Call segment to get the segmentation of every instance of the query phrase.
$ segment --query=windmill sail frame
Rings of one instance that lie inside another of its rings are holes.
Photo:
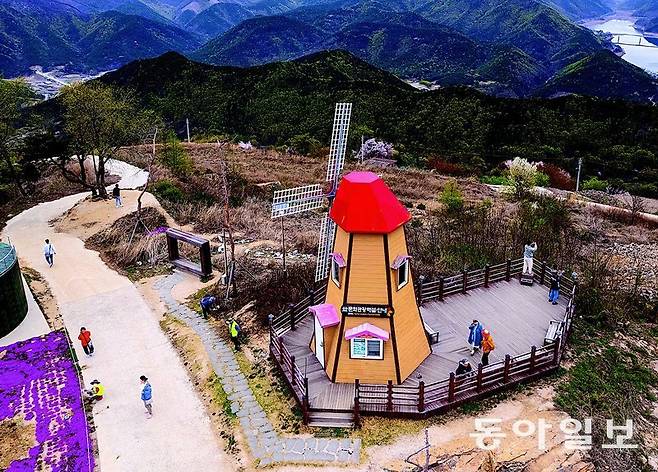
[[[332,190],[335,190],[338,182],[338,178],[344,166],[347,142],[351,117],[352,103],[337,103],[335,109],[334,121],[331,141],[329,159],[327,168],[326,181],[334,183]]]
[[[318,252],[316,264],[316,268],[315,281],[318,282],[327,278],[329,270],[329,266],[330,252],[335,238],[336,228],[335,222],[329,217],[328,213],[326,213],[321,223],[318,247]]]
[[[305,186],[275,191],[272,203],[272,209],[271,218],[277,218],[300,213],[320,208],[323,206],[324,192],[323,188],[321,184],[314,184]]]

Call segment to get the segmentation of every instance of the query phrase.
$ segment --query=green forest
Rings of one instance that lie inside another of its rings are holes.
[[[143,106],[156,112],[182,133],[186,117],[190,119],[193,134],[234,139],[249,139],[261,145],[283,145],[306,139],[328,144],[331,129],[334,103],[340,101],[354,102],[350,149],[356,150],[362,134],[394,143],[400,165],[424,166],[436,159],[458,164],[465,173],[481,174],[496,168],[501,162],[519,156],[556,165],[574,174],[579,157],[583,159],[585,175],[598,177],[613,186],[648,196],[658,194],[658,111],[655,106],[574,96],[555,99],[505,99],[488,96],[468,88],[454,87],[430,91],[419,91],[390,74],[375,68],[344,51],[317,53],[296,61],[246,68],[213,67],[192,62],[172,52],[153,60],[137,61],[103,77],[105,83],[133,90]]]

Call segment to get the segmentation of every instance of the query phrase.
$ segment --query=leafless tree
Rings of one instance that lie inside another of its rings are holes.
[[[142,215],[142,199],[153,179],[153,166],[157,158],[156,146],[158,131],[158,127],[155,127],[152,135],[151,152],[147,157],[148,161],[147,170],[148,173],[146,182],[138,197],[137,202],[136,220],[130,237],[129,244],[132,243],[136,230],[140,225],[148,232],[150,230],[143,220]],[[149,139],[145,137],[145,141]],[[133,148],[138,150],[141,148]]]

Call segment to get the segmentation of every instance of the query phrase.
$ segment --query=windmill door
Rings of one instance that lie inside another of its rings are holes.
[[[314,316],[315,330],[314,328],[315,350],[315,354],[323,368],[325,367],[324,342],[324,332],[322,327],[320,324],[317,316]]]

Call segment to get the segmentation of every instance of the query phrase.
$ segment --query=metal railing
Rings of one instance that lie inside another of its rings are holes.
[[[10,249],[8,253],[3,256],[0,260],[0,275],[4,274],[7,271],[13,266],[17,259],[15,247],[10,245]]]

